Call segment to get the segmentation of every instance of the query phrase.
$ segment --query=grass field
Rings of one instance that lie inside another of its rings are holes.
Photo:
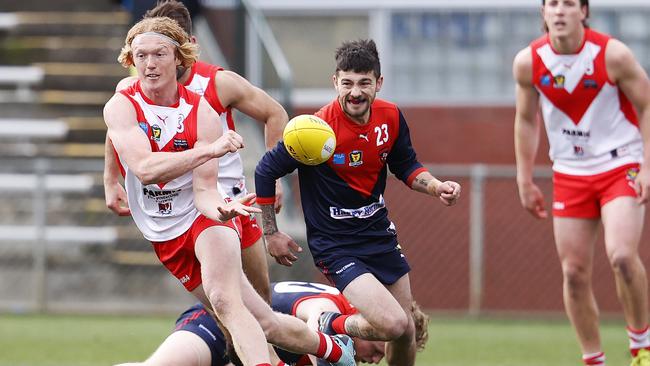
[[[165,337],[172,326],[173,317],[132,317],[0,315],[0,366],[84,366],[109,365],[120,362],[143,360]],[[572,331],[566,321],[522,320],[476,320],[432,317],[430,327],[430,337],[427,349],[418,355],[417,366],[458,366],[479,365],[490,366],[559,366],[580,365],[578,348]],[[609,365],[628,365],[627,340],[622,322],[605,322],[601,328]]]

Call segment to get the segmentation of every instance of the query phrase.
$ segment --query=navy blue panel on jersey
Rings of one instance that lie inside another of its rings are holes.
[[[182,330],[191,332],[202,338],[209,348],[211,352],[212,366],[224,366],[230,362],[226,354],[226,342],[223,334],[215,321],[202,304],[198,303],[191,307],[177,318],[175,331]]]
[[[397,245],[396,230],[389,218],[383,197],[389,168],[400,179],[406,182],[422,169],[411,144],[408,127],[402,113],[391,103],[374,101],[371,115],[373,119],[368,126],[355,126],[335,110],[338,105],[336,101],[326,108],[333,117],[322,116],[333,128],[337,137],[337,146],[334,154],[327,163],[316,166],[302,165],[289,155],[282,142],[263,156],[256,169],[255,178],[257,195],[261,198],[275,197],[275,180],[298,169],[302,209],[305,217],[309,247],[316,262],[320,260],[331,260],[349,255],[370,256],[375,254],[388,253]]]

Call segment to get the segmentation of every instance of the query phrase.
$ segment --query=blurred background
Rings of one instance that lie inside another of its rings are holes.
[[[546,315],[563,316],[560,267],[554,249],[551,221],[536,221],[520,206],[515,181],[513,136],[514,90],[511,67],[515,53],[541,34],[540,1],[534,0],[372,0],[196,0],[185,2],[194,15],[195,30],[204,60],[235,70],[282,102],[290,115],[313,113],[335,97],[331,79],[334,69],[334,50],[344,39],[373,38],[378,43],[385,83],[379,96],[397,103],[407,118],[418,157],[438,177],[457,180],[463,185],[463,198],[457,206],[448,209],[390,178],[386,198],[391,218],[397,226],[400,242],[413,269],[411,279],[415,298],[423,308],[435,314],[529,316]],[[159,262],[130,219],[116,217],[105,207],[102,183],[104,128],[102,109],[118,81],[128,73],[115,61],[129,26],[155,4],[155,0],[55,0],[0,0],[0,275],[0,313],[175,314],[193,301]],[[591,26],[625,41],[645,69],[650,71],[650,6],[646,0],[595,0],[591,2]],[[620,316],[612,274],[601,241],[595,258],[596,296],[603,313]],[[306,246],[295,175],[283,180],[286,196],[279,226]],[[263,152],[263,126],[239,114],[237,130],[249,141],[244,153],[248,178]],[[306,252],[292,269],[271,262],[271,279],[322,280]],[[541,143],[536,174],[550,206],[551,185],[547,142]],[[650,263],[650,247],[643,245],[641,251],[646,265]],[[646,225],[643,244],[650,240],[650,225]]]

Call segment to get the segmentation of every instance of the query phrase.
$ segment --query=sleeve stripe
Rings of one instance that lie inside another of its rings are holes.
[[[275,197],[261,197],[257,196],[256,201],[257,204],[263,205],[274,204],[275,202]]]
[[[428,170],[424,167],[421,167],[417,169],[410,174],[407,179],[406,182],[409,187],[412,187],[412,183],[413,181],[417,176],[419,174],[422,172],[426,171]],[[259,197],[258,200],[259,202]]]

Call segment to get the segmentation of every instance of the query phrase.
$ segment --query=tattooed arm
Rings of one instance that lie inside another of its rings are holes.
[[[263,231],[267,247],[267,250],[271,256],[275,259],[277,263],[287,266],[291,266],[299,258],[295,255],[303,250],[289,235],[288,235],[278,230],[276,219],[276,211],[273,204],[264,204],[260,206],[262,213],[262,217]]]
[[[424,171],[419,173],[412,182],[411,187],[413,190],[431,195],[440,199],[442,203],[448,206],[454,205],[460,196],[461,188],[457,182],[449,181],[442,182],[434,177],[428,171]]]

